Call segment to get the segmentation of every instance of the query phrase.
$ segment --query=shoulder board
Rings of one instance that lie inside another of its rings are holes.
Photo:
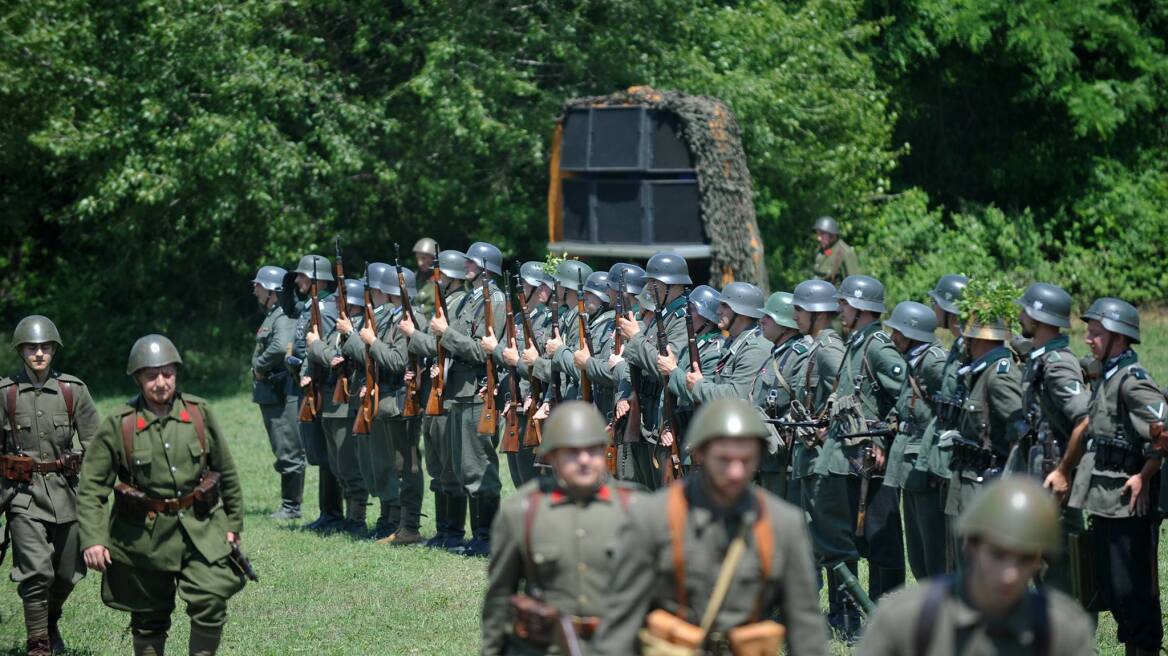
[[[84,385],[85,383],[79,378],[75,376],[68,374],[59,374],[57,377],[58,380],[72,384]]]
[[[205,406],[208,404],[207,400],[201,397],[192,394],[186,393],[181,393],[181,399],[182,401],[194,403],[198,405]]]
[[[833,341],[842,346],[843,342],[839,336],[833,332],[827,335],[819,340],[820,344],[824,345],[828,345]]]
[[[1046,359],[1051,362],[1055,362],[1061,360],[1062,358],[1058,351],[1056,350],[1048,353]]]
[[[128,400],[116,408],[110,415],[112,417],[121,417],[136,411],[136,409],[132,404],[133,399],[128,399]]]
[[[944,359],[948,357],[948,353],[941,346],[934,345],[929,348],[928,352],[939,358]]]
[[[802,341],[798,341],[790,347],[796,354],[804,355],[808,353],[811,348]]]
[[[1011,368],[1011,362],[1010,358],[1003,358],[997,363],[996,372],[1000,374],[1008,373]]]
[[[675,310],[669,313],[669,316],[672,316],[674,318],[680,318],[684,317],[685,313],[684,307],[680,307]]]
[[[891,339],[888,334],[882,331],[878,330],[873,334],[873,339],[887,344],[892,344]]]
[[[1137,366],[1133,366],[1130,370],[1131,375],[1137,380],[1148,380],[1148,374],[1146,370],[1142,368]]]
[[[12,378],[8,377],[3,377],[5,378],[0,379],[0,388],[8,387],[16,383]]]

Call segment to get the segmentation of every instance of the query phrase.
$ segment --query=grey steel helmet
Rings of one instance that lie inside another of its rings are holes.
[[[544,424],[542,430],[542,441],[539,448],[541,453],[548,453],[563,448],[587,448],[599,446],[607,446],[610,442],[604,418],[593,404],[577,400],[558,403]]]
[[[294,273],[304,274],[310,278],[320,281],[334,281],[331,262],[325,256],[313,254],[308,254],[301,258]]]
[[[477,264],[482,269],[484,269],[496,275],[502,275],[502,255],[499,249],[492,244],[484,242],[474,242],[467,250],[466,257]]]
[[[636,265],[625,263],[617,263],[612,266],[609,271],[609,284],[612,289],[619,290],[622,282],[627,293],[630,293],[635,295],[640,293],[644,287],[646,275],[645,270]]]
[[[520,268],[520,276],[522,280],[533,287],[537,287],[543,285],[550,289],[554,289],[555,279],[545,271],[541,262],[535,261],[529,261],[522,264]]]
[[[962,330],[962,336],[971,339],[978,339],[992,341],[1002,341],[1010,339],[1011,335],[1009,329],[1003,319],[997,319],[991,322],[987,323],[976,320],[968,320]]]
[[[1081,317],[1082,321],[1096,320],[1100,322],[1105,329],[1111,332],[1124,335],[1134,344],[1140,343],[1140,323],[1138,310],[1130,304],[1117,298],[1105,297],[1095,301]]]
[[[884,287],[881,282],[870,276],[859,274],[853,274],[844,279],[835,298],[844,302],[859,310],[881,313],[886,311],[884,300]]]
[[[975,537],[1005,548],[1027,554],[1058,553],[1060,546],[1059,506],[1053,496],[1036,481],[1022,475],[1006,475],[988,484],[973,497],[958,519],[957,530],[964,538]]]
[[[464,265],[467,259],[466,255],[460,251],[454,250],[442,250],[438,256],[438,265],[441,273],[451,279],[463,280],[467,279],[467,276]]]
[[[1042,323],[1063,328],[1069,328],[1072,299],[1068,292],[1057,286],[1049,283],[1038,282],[1030,285],[1016,302],[1030,318]]]
[[[126,374],[132,376],[141,369],[151,367],[160,367],[172,364],[182,365],[183,361],[177,349],[171,340],[163,335],[155,334],[149,334],[138,339],[130,349]]]
[[[722,301],[722,296],[718,291],[707,285],[698,285],[689,292],[689,301],[694,312],[706,320],[716,325],[718,322],[718,306]]]
[[[609,274],[604,271],[595,271],[588,275],[585,281],[584,287],[584,291],[592,293],[600,298],[604,303],[608,303],[608,280]]]
[[[886,326],[896,330],[909,339],[919,342],[932,342],[937,325],[936,316],[932,309],[925,305],[914,301],[904,301],[895,306],[890,318],[884,322]]]
[[[385,263],[377,262],[367,264],[365,275],[365,280],[367,280],[371,288],[384,290],[379,287],[377,283],[387,272],[391,275],[395,275],[393,267]]]
[[[32,344],[55,343],[57,348],[61,348],[63,344],[58,330],[52,321],[43,315],[29,315],[20,320],[14,329],[12,343],[13,348],[19,349],[22,344]]]
[[[687,262],[682,256],[671,252],[663,252],[656,254],[649,259],[646,266],[646,277],[662,282],[668,285],[677,284],[687,285],[692,283],[688,270]]]
[[[271,292],[278,292],[282,290],[283,286],[283,281],[287,271],[281,267],[268,265],[260,268],[257,272],[252,282],[259,285],[264,289]]]
[[[593,270],[589,266],[578,260],[570,259],[565,259],[559,262],[554,277],[557,283],[562,287],[573,290],[580,291],[580,282],[592,274]]]
[[[968,277],[958,274],[948,274],[942,276],[928,295],[942,310],[949,314],[960,315],[960,311],[957,304],[969,282]]]
[[[798,327],[794,317],[793,294],[786,292],[774,292],[768,299],[763,309],[763,313],[770,317],[777,325],[788,328],[797,329]]]
[[[359,279],[346,278],[344,282],[348,305],[363,305],[363,298],[365,287],[363,281]]]
[[[839,226],[837,221],[833,218],[829,216],[822,216],[816,220],[813,226],[813,231],[819,231],[838,236],[839,234]]]
[[[748,401],[736,398],[723,398],[703,403],[692,419],[686,435],[685,443],[687,450],[695,450],[716,439],[723,438],[755,438],[765,440],[769,432],[755,409]]]
[[[370,279],[371,287],[379,290],[388,295],[397,296],[402,296],[395,267],[389,267],[387,271],[376,281]],[[402,267],[402,277],[404,278],[407,292],[413,297],[417,293],[416,288],[416,276],[413,271],[405,267]]]
[[[763,308],[765,304],[765,296],[761,290],[752,284],[745,282],[736,281],[725,286],[721,293],[721,302],[727,305],[737,314],[756,319],[763,317]]]
[[[838,312],[838,302],[836,298],[836,288],[829,282],[818,279],[810,279],[799,283],[793,291],[793,303],[794,307],[810,312]]]
[[[425,254],[433,256],[437,256],[437,241],[428,237],[424,237],[418,240],[417,240],[412,249],[412,252],[416,254]]]

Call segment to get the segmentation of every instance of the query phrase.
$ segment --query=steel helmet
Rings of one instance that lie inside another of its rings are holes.
[[[1008,549],[1026,553],[1057,553],[1060,547],[1059,507],[1053,496],[1037,482],[1020,475],[1006,475],[988,484],[975,495],[958,519],[957,532],[964,537],[977,537]]]
[[[908,339],[920,342],[932,342],[937,324],[933,310],[924,304],[912,301],[905,301],[898,304],[894,309],[889,319],[884,322],[887,327],[897,330]]]
[[[344,280],[347,299],[346,300],[349,305],[363,305],[364,285],[363,281],[359,279],[352,279],[348,278]]]
[[[609,273],[602,271],[595,271],[588,275],[584,285],[584,291],[592,293],[601,299],[603,303],[608,303],[608,281]]]
[[[817,279],[804,280],[796,286],[793,295],[793,306],[809,312],[838,312],[838,302],[836,298],[836,288],[829,282]]]
[[[819,231],[838,236],[839,234],[839,229],[838,222],[833,218],[829,216],[822,216],[816,220],[813,226],[813,231]]]
[[[669,252],[656,253],[649,259],[646,266],[646,278],[654,279],[669,285],[676,284],[693,284],[688,272],[688,266],[685,259],[680,255]]]
[[[474,242],[468,249],[466,253],[467,258],[476,263],[480,269],[484,269],[496,275],[502,275],[502,255],[498,248],[492,244],[484,242]]]
[[[1139,314],[1137,309],[1129,303],[1116,298],[1105,297],[1096,300],[1081,317],[1082,321],[1098,320],[1106,330],[1127,336],[1133,344],[1140,342]]]
[[[416,242],[411,250],[416,254],[425,254],[433,256],[437,256],[437,243],[434,239],[427,237],[423,237]]]
[[[881,313],[886,311],[884,303],[884,288],[883,284],[871,276],[855,274],[844,279],[835,298],[859,310]]]
[[[331,262],[324,256],[313,254],[302,256],[295,271],[297,273],[303,274],[318,281],[334,281]]]
[[[522,280],[533,287],[537,287],[541,285],[553,290],[555,283],[555,279],[544,270],[541,262],[535,261],[529,261],[522,264],[519,270],[519,273]]]
[[[956,305],[968,284],[969,280],[966,276],[957,274],[949,274],[941,277],[928,295],[942,310],[949,314],[960,315],[960,310]]]
[[[640,293],[644,287],[646,275],[645,270],[636,265],[625,263],[617,263],[612,266],[609,271],[609,284],[612,289],[619,291],[621,285],[623,281],[625,291],[635,295]]]
[[[467,276],[464,265],[468,257],[463,253],[456,250],[442,250],[438,256],[438,265],[441,273],[449,278],[459,280],[466,280]]]
[[[978,320],[971,319],[965,325],[962,330],[962,336],[966,338],[995,341],[1008,340],[1011,336],[1008,328],[1003,319],[997,319],[988,323],[984,323]]]
[[[693,311],[704,319],[714,324],[718,324],[718,306],[722,301],[721,296],[718,291],[707,285],[698,285],[689,292],[689,301]]]
[[[127,370],[127,375],[133,376],[136,372],[144,368],[165,366],[171,364],[182,365],[183,361],[176,347],[170,339],[162,335],[150,334],[138,339],[131,348],[128,359]]]
[[[1046,324],[1062,328],[1069,328],[1072,298],[1065,290],[1053,284],[1038,282],[1028,286],[1021,298],[1016,301],[1027,315],[1034,320]]]
[[[39,315],[29,315],[22,319],[15,328],[13,334],[12,345],[16,350],[23,344],[32,344],[55,343],[58,349],[63,346],[59,332],[53,322],[45,316]]]
[[[786,292],[775,292],[770,295],[763,309],[763,313],[770,317],[777,325],[788,328],[797,329],[798,327],[794,319],[793,294]]]
[[[370,287],[374,289],[380,289],[377,283],[387,272],[392,275],[395,272],[393,266],[380,262],[373,262],[367,264],[365,272],[365,278],[368,282]]]
[[[395,267],[390,267],[375,284],[371,279],[371,286],[379,290],[388,295],[397,296],[402,296]],[[416,276],[413,271],[405,267],[402,267],[402,277],[404,278],[407,292],[411,295],[411,298],[416,295]]]
[[[765,297],[762,291],[754,285],[746,282],[732,282],[725,286],[721,293],[721,302],[727,305],[737,314],[756,319],[761,318],[763,314],[763,307],[765,303]]]
[[[543,425],[540,452],[547,453],[563,448],[586,448],[598,446],[607,446],[610,442],[604,418],[593,404],[577,400],[569,400],[557,405]]]
[[[580,292],[581,282],[593,273],[591,267],[577,260],[569,259],[564,259],[559,263],[554,277],[557,283],[562,287]]]
[[[259,285],[264,289],[271,292],[278,292],[282,290],[284,278],[287,273],[286,270],[280,267],[267,265],[260,268],[257,272],[252,282]]]
[[[755,438],[765,441],[769,433],[758,413],[750,403],[742,399],[734,398],[721,398],[702,404],[693,417],[687,432],[685,443],[688,450],[695,450],[716,439],[725,438]]]

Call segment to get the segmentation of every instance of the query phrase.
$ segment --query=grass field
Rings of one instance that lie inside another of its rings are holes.
[[[485,583],[486,560],[470,560],[417,547],[392,548],[342,537],[321,538],[298,529],[296,523],[275,522],[266,518],[278,502],[278,479],[271,467],[272,459],[257,411],[246,395],[212,399],[227,434],[243,478],[247,512],[244,543],[260,575],[261,583],[251,584],[231,601],[229,620],[221,654],[339,654],[466,655],[478,653],[478,610]],[[66,609],[62,632],[76,654],[130,654],[128,615],[105,608],[99,597],[100,576],[90,575],[79,585]],[[23,654],[24,632],[19,600],[14,585],[6,580],[0,593],[0,653]],[[1160,315],[1145,321],[1145,344],[1139,349],[1145,363],[1160,382],[1168,382],[1168,317]],[[1123,653],[1114,641],[1115,626],[1109,615],[1102,616],[1098,633],[1101,654]],[[172,632],[171,653],[186,653],[187,620],[180,604]],[[316,516],[316,470],[310,467],[305,513],[309,520]],[[1168,553],[1161,543],[1160,581],[1168,580]],[[115,398],[102,398],[99,404],[105,412],[121,401]],[[423,534],[433,534],[433,518],[423,517]],[[1080,330],[1075,336],[1073,349],[1085,353]],[[833,653],[848,654],[843,644],[835,643]],[[433,507],[427,495],[424,512]],[[1168,600],[1162,592],[1162,604],[1168,610]]]

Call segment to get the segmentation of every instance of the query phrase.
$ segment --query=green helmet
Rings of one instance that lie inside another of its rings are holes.
[[[297,267],[293,272],[303,274],[311,279],[315,279],[319,281],[335,281],[332,272],[332,266],[328,258],[321,255],[311,254],[302,257],[299,262]]]
[[[425,254],[437,257],[437,242],[433,238],[427,237],[423,237],[414,244],[412,251],[416,254]]]
[[[13,348],[19,349],[22,344],[39,344],[53,342],[60,349],[63,345],[58,330],[50,319],[41,315],[31,315],[22,319],[14,329],[12,344]]]
[[[742,399],[734,398],[722,398],[702,404],[692,419],[685,440],[687,450],[696,450],[708,442],[721,438],[756,438],[764,441],[769,433],[758,413],[750,403]]]
[[[1106,330],[1127,336],[1133,344],[1140,343],[1139,313],[1137,309],[1129,303],[1116,298],[1104,298],[1097,299],[1081,317],[1082,321],[1098,320]]]
[[[1041,323],[1062,328],[1069,328],[1072,298],[1064,289],[1052,284],[1039,282],[1030,285],[1016,302],[1030,318]]]
[[[958,519],[957,532],[964,537],[978,537],[1003,547],[1025,553],[1056,553],[1060,546],[1059,507],[1053,496],[1038,483],[1028,477],[1007,475],[987,485],[974,497]]]
[[[763,310],[764,314],[768,316],[778,325],[788,328],[797,329],[798,327],[794,319],[793,294],[786,292],[774,292],[767,300]]]
[[[608,445],[610,441],[603,417],[594,405],[583,401],[573,400],[558,404],[544,424],[542,431],[541,453],[549,453],[560,448],[585,448]]]
[[[592,268],[578,260],[568,259],[564,259],[558,265],[554,277],[559,285],[564,288],[579,291],[581,287],[581,282],[589,277],[593,272]]]
[[[140,338],[136,341],[130,350],[127,368],[127,375],[133,376],[138,370],[149,367],[159,367],[171,364],[182,365],[183,361],[176,347],[170,339],[162,335],[151,334]]]
[[[839,229],[838,222],[833,218],[829,216],[822,216],[816,220],[813,226],[813,230],[819,231],[838,236],[839,234]]]

